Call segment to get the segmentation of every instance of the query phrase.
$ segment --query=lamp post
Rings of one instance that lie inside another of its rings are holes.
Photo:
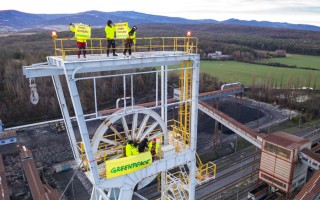
[[[56,31],[52,31],[50,35],[51,35],[51,37],[53,40],[54,46],[55,56],[57,56],[56,47],[56,39],[58,36]]]

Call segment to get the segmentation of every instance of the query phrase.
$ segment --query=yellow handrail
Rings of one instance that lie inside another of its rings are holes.
[[[203,164],[197,152],[196,151],[196,155],[198,166],[203,166]]]
[[[134,52],[139,52],[160,51],[179,51],[187,53],[197,52],[198,38],[194,37],[146,37],[144,38],[136,38],[137,44],[134,44],[133,47]],[[54,50],[56,55],[62,56],[64,60],[66,55],[76,54],[79,49],[75,46],[76,38],[54,38]],[[107,48],[107,38],[90,38],[92,39],[87,39],[88,45],[86,50],[92,54],[102,54]],[[117,44],[115,50],[125,50],[125,39],[115,39]]]

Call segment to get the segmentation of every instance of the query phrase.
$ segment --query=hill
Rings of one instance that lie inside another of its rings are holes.
[[[62,30],[67,30],[69,22],[79,22],[91,25],[95,27],[104,27],[108,19],[111,19],[115,22],[124,21],[128,21],[132,24],[138,25],[139,24],[157,23],[182,24],[228,24],[239,25],[254,26],[278,28],[292,29],[303,30],[320,31],[320,27],[310,25],[282,23],[277,22],[257,21],[253,20],[249,21],[235,19],[231,19],[223,21],[218,21],[210,19],[193,20],[177,17],[171,17],[147,14],[131,11],[104,12],[98,11],[89,11],[72,14],[33,14],[21,12],[14,10],[5,10],[0,12],[0,32],[22,31],[31,29],[36,30],[56,28]]]

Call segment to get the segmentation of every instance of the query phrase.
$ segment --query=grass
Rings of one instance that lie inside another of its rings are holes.
[[[201,72],[205,72],[217,77],[219,81],[226,82],[240,82],[246,86],[251,86],[254,76],[256,80],[256,84],[263,84],[267,80],[273,78],[276,83],[280,88],[280,83],[282,78],[282,87],[285,87],[288,80],[292,76],[292,80],[299,83],[300,87],[306,86],[307,79],[308,80],[310,76],[312,80],[311,83],[313,84],[313,81],[316,80],[317,85],[320,86],[320,71],[309,70],[301,69],[296,69],[277,67],[268,66],[256,64],[251,64],[233,61],[201,61]]]
[[[283,58],[276,58],[264,59],[260,61],[263,63],[279,63],[288,65],[293,66],[301,67],[310,68],[320,69],[320,57],[318,56],[301,55],[293,54],[287,54],[287,57]]]
[[[252,144],[243,138],[239,136],[238,135],[237,142],[235,149],[236,147],[236,151],[239,151],[252,145],[254,144]]]
[[[301,124],[301,128],[299,128],[299,121],[297,120],[288,120],[279,124],[273,126],[269,128],[269,131],[270,133],[278,131],[284,131],[290,133],[292,133],[303,128],[311,127],[315,125],[320,123],[320,119],[316,119],[318,120],[313,120],[302,123]],[[263,130],[265,131],[266,134],[267,132],[267,130]]]

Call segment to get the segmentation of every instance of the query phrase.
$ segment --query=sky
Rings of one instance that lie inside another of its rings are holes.
[[[7,10],[12,9],[24,12],[42,14],[76,13],[91,10],[95,10],[107,12],[118,11],[133,11],[151,14],[176,17],[181,17],[191,19],[212,19],[220,21],[232,18],[244,20],[251,20],[294,23],[297,24],[307,24],[320,26],[320,0],[182,0],[120,0],[92,0],[88,1],[78,0],[79,1],[71,0],[0,0],[0,10]]]

